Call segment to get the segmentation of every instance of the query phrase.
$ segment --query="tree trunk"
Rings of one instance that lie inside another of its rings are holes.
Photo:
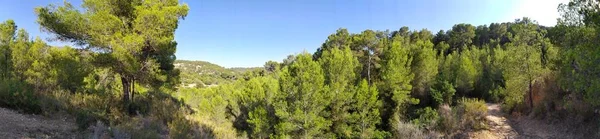
[[[532,81],[529,81],[529,92],[528,90],[529,98],[530,108],[534,109],[533,108],[533,102],[532,87]]]
[[[135,77],[133,77],[130,84],[131,84],[131,100],[133,101],[134,100],[135,90]]]
[[[121,77],[121,79],[123,90],[123,102],[128,103],[129,101],[130,85],[129,79],[125,77]]]
[[[371,64],[371,58],[370,51],[368,51],[368,70],[367,68],[368,83],[369,87],[371,87],[371,78],[370,74]]]

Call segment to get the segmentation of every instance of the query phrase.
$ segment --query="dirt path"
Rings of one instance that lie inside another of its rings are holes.
[[[8,109],[4,108],[0,108],[0,137],[9,139],[16,138],[67,138],[65,139],[73,138],[77,138],[77,128],[74,122],[59,118],[55,119],[44,117],[39,115],[21,114],[13,110]]]
[[[499,104],[493,104],[489,103],[487,104],[488,114],[485,118],[487,119],[489,128],[490,129],[486,130],[479,131],[472,133],[470,133],[469,137],[471,138],[486,139],[497,139],[514,138],[518,138],[519,134],[513,128],[509,123],[508,119],[503,115],[505,114],[501,112]]]
[[[504,116],[500,108],[500,104],[492,104],[488,103],[487,105],[486,103],[488,110],[488,114],[486,117],[487,120],[490,121],[488,124],[490,127],[490,131],[495,135],[500,138],[515,138],[519,135],[518,134],[509,123],[508,119]]]
[[[501,111],[499,104],[487,103],[488,114],[486,117],[489,126],[488,130],[483,130],[471,133],[469,133],[469,138],[486,139],[553,139],[558,138],[562,139],[564,138],[568,139],[573,138],[588,138],[584,135],[579,135],[582,133],[575,132],[563,125],[559,124],[550,124],[549,122],[527,116],[513,117],[507,115]]]

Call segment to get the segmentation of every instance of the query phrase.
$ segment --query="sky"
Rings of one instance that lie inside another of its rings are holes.
[[[281,62],[287,55],[305,52],[313,53],[327,38],[331,34],[340,28],[346,28],[352,33],[359,33],[365,29],[378,30],[397,30],[403,26],[407,26],[412,30],[420,30],[425,28],[435,33],[441,29],[448,30],[455,24],[462,23],[481,25],[497,22],[510,22],[522,17],[529,17],[542,25],[554,26],[559,15],[557,8],[558,4],[569,2],[566,0],[416,0],[272,0],[180,0],[181,3],[186,3],[190,8],[188,16],[181,21],[175,34],[175,39],[178,43],[176,55],[177,59],[206,61],[226,67],[262,67],[266,61],[272,60]],[[35,7],[51,4],[61,5],[63,0],[0,0],[0,21],[11,19],[15,20],[19,28],[25,28],[32,36],[38,36],[49,41],[52,35],[40,30],[40,26],[36,22]],[[67,0],[76,6],[81,4],[81,0]],[[69,45],[62,42],[51,41],[50,45]]]

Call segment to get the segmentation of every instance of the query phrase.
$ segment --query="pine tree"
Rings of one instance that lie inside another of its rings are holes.
[[[312,60],[312,56],[306,52],[298,55],[289,67],[285,67],[282,71],[280,81],[282,91],[278,97],[275,107],[276,115],[279,117],[280,121],[276,126],[276,130],[277,136],[287,138],[289,137],[294,138],[329,137],[326,132],[328,127],[331,125],[331,121],[325,118],[327,113],[325,110],[330,101],[326,92],[327,88],[324,83],[325,81],[322,70],[318,62]]]
[[[16,31],[17,27],[14,21],[12,20],[8,20],[1,23],[0,24],[0,78],[4,79],[9,78],[11,73],[10,74],[12,64],[11,61],[11,45],[15,36]]]
[[[51,68],[49,59],[51,59],[51,56],[48,51],[50,47],[42,40],[38,36],[35,40],[27,52],[27,57],[31,59],[32,65],[23,73],[27,77],[26,80],[29,84],[33,85],[35,90],[40,91],[43,89],[53,88],[56,83],[55,79],[57,75],[56,70]]]
[[[26,31],[22,29],[20,29],[17,35],[15,41],[12,43],[11,48],[11,60],[13,71],[13,75],[14,73],[15,77],[22,81],[24,81],[26,77],[25,76],[25,71],[30,68],[36,57],[32,57],[28,53],[30,48],[32,44]]]
[[[414,76],[414,77],[411,83],[413,87],[412,91],[414,96],[416,96],[422,101],[428,97],[428,93],[429,89],[432,84],[435,77],[438,73],[438,62],[436,58],[436,52],[433,47],[433,43],[427,37],[412,37],[416,40],[411,40],[411,49],[410,56],[412,57],[411,68],[411,72]],[[431,36],[430,32],[426,30],[419,31],[424,33],[414,33],[417,34],[421,34],[424,36]],[[427,33],[429,35],[423,35]],[[426,38],[422,40],[421,38]]]
[[[96,66],[107,67],[120,75],[124,101],[128,103],[130,93],[135,92],[134,87],[136,83],[158,88],[163,86],[168,87],[174,87],[177,83],[178,71],[174,69],[173,63],[177,43],[174,40],[174,33],[180,20],[186,16],[189,8],[185,5],[180,4],[177,0],[107,0],[85,0],[80,10],[66,1],[63,6],[56,7],[52,6],[35,8],[38,16],[38,22],[44,30],[54,34],[56,39],[71,42],[84,47],[96,56]]]
[[[480,74],[481,68],[479,59],[475,53],[473,52],[476,50],[466,49],[468,50],[464,50],[456,60],[456,76],[455,81],[457,89],[457,91],[463,94],[464,95],[471,92],[474,88],[475,82],[479,76]]]
[[[256,138],[267,138],[274,133],[273,128],[276,121],[275,117],[275,113],[273,107],[274,100],[278,93],[279,89],[279,85],[277,80],[271,77],[256,77],[258,78],[253,78],[244,84],[245,88],[244,91],[245,95],[242,99],[244,107],[248,108],[248,117],[247,121],[250,127],[250,132],[251,137]]]
[[[367,81],[363,79],[356,87],[355,92],[353,99],[355,102],[352,106],[353,111],[352,116],[353,123],[351,126],[354,132],[352,138],[383,138],[384,133],[375,127],[381,122],[379,109],[383,103],[378,99],[378,91],[376,87],[368,85]]]
[[[353,93],[352,90],[352,85],[356,79],[355,71],[357,71],[358,61],[353,55],[348,45],[338,48],[334,48],[324,51],[319,61],[324,71],[325,77],[325,82],[329,87],[329,98],[331,98],[331,105],[330,105],[332,125],[333,132],[339,137],[344,138],[350,138],[352,129],[349,126],[349,111]]]
[[[397,36],[392,39],[391,44],[387,46],[384,52],[384,64],[382,68],[382,83],[380,87],[383,92],[381,96],[384,100],[384,111],[381,119],[388,123],[397,123],[402,119],[405,109],[406,104],[415,104],[419,101],[410,97],[410,92],[412,88],[411,82],[414,76],[411,72],[410,69],[412,59],[409,56],[409,48],[406,44],[406,42],[403,37]],[[393,129],[394,125],[389,125]]]

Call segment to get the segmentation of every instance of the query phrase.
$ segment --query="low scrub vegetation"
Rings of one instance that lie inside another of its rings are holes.
[[[484,101],[483,100],[462,98],[464,99],[459,100],[459,105],[456,107],[458,116],[461,119],[460,122],[464,129],[469,129],[479,130],[487,128],[486,127],[486,121],[485,117],[487,114],[487,107]]]

